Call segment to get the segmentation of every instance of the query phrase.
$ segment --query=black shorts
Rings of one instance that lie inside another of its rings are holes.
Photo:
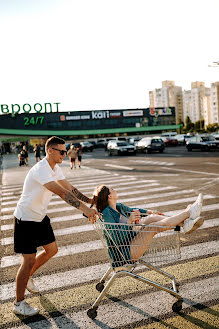
[[[50,218],[46,215],[41,222],[29,221],[24,221],[14,218],[14,251],[17,253],[28,254],[37,253],[37,247],[46,245],[55,241],[55,238],[52,227],[50,223]]]
[[[81,161],[82,157],[83,156],[78,156],[78,161]]]

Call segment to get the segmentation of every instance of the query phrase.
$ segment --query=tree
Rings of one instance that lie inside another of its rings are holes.
[[[219,124],[218,123],[214,123],[212,124],[208,124],[206,128],[207,132],[212,133],[210,132],[215,132],[219,130]]]
[[[192,123],[190,118],[188,115],[186,118],[185,129],[187,132],[192,131],[193,131],[194,127],[194,123]]]
[[[202,119],[197,121],[196,121],[194,125],[195,132],[196,131],[204,131],[204,119]]]

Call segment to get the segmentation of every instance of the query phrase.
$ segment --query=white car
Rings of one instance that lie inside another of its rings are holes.
[[[164,151],[165,147],[164,143],[161,137],[157,136],[153,136],[155,137],[145,137],[140,140],[136,145],[137,151],[142,152],[148,153],[152,153],[153,151],[157,151],[161,153]]]
[[[114,154],[114,155],[131,154],[136,154],[136,147],[126,142],[122,141],[109,141],[109,143],[107,145],[107,149],[108,153],[110,156]]]

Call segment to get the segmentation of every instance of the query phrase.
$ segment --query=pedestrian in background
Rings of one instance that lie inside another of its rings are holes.
[[[76,208],[85,214],[93,224],[96,220],[96,215],[101,216],[97,211],[86,206],[85,203],[92,204],[93,200],[84,195],[66,180],[58,164],[61,164],[67,153],[64,140],[54,136],[46,141],[46,157],[34,165],[28,173],[25,179],[22,194],[14,212],[14,252],[22,254],[22,263],[17,273],[16,280],[16,300],[14,306],[14,313],[20,315],[31,316],[37,314],[39,310],[30,306],[24,299],[25,288],[34,294],[40,291],[34,283],[32,276],[38,268],[44,264],[56,254],[58,249],[52,227],[50,223],[50,218],[46,215],[48,206],[53,193],[57,195],[70,205]],[[44,250],[36,256],[37,248],[41,246]]]
[[[33,150],[35,153],[35,157],[37,163],[40,159],[41,161],[40,150],[40,146],[36,144],[34,150]]]
[[[23,149],[25,156],[25,164],[28,165],[28,151],[26,145],[25,146],[24,144]]]
[[[19,166],[25,165],[25,154],[26,156],[24,149],[22,149],[18,154],[19,162]]]
[[[82,154],[83,153],[82,150],[82,146],[80,145],[77,149],[78,164],[79,168],[81,168]]]
[[[71,146],[67,153],[68,156],[70,161],[70,169],[74,169],[72,168],[76,169],[76,165],[77,151],[74,145],[71,145]]]

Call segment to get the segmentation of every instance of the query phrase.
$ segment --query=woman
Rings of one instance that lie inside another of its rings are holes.
[[[174,216],[168,217],[157,212],[150,210],[131,208],[117,202],[118,197],[117,192],[113,189],[104,185],[103,185],[96,188],[93,198],[93,202],[97,208],[98,212],[102,213],[102,218],[105,223],[111,223],[106,225],[106,229],[104,233],[107,241],[108,246],[110,246],[109,251],[110,256],[115,262],[121,261],[118,258],[118,251],[115,257],[115,251],[112,250],[112,244],[119,246],[120,254],[125,255],[126,260],[132,262],[138,260],[144,253],[151,242],[154,236],[158,233],[166,231],[177,226],[183,226],[184,233],[190,233],[195,230],[203,224],[203,220],[200,216],[202,207],[203,197],[201,193],[195,202],[180,213]],[[140,229],[136,231],[133,224],[138,222],[147,225],[156,225],[152,227],[147,227],[147,231],[140,228],[144,227],[139,226]],[[148,217],[141,218],[141,213]]]

